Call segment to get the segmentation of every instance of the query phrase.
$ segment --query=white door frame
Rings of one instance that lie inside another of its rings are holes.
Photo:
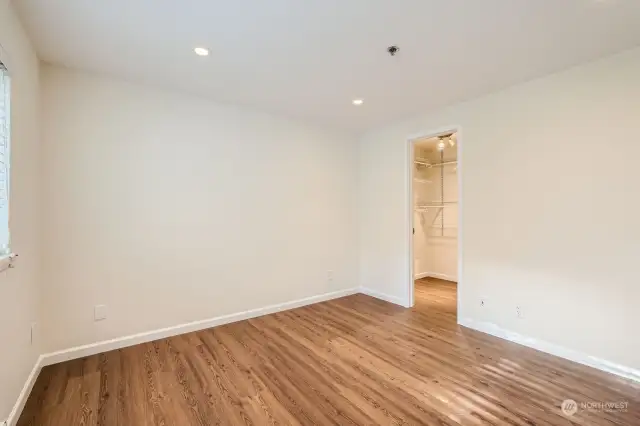
[[[415,303],[414,292],[414,246],[413,242],[414,212],[413,186],[414,170],[414,145],[416,141],[451,133],[456,133],[457,141],[456,147],[457,151],[458,205],[457,262],[457,273],[458,277],[457,294],[457,311],[460,312],[460,302],[462,298],[463,286],[462,262],[463,218],[463,188],[462,184],[463,180],[462,175],[463,169],[462,165],[463,157],[462,153],[463,149],[462,132],[461,126],[458,125],[454,126],[449,126],[426,132],[413,135],[407,138],[406,151],[406,175],[407,179],[406,184],[405,202],[406,210],[406,229],[405,229],[407,253],[407,286],[406,297],[404,303],[405,307],[413,307]]]

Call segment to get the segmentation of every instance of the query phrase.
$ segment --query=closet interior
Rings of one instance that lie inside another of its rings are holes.
[[[416,280],[431,278],[457,282],[458,262],[457,244],[458,232],[458,143],[455,132],[414,142],[413,194],[414,200],[414,227],[413,231],[414,257],[414,274]]]

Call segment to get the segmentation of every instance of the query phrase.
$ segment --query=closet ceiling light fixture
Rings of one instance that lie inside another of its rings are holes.
[[[437,149],[441,151],[445,149],[445,143],[441,138],[440,140],[437,147],[439,148]]]
[[[450,136],[448,140],[450,146],[453,147],[455,146],[455,142],[453,136]]]

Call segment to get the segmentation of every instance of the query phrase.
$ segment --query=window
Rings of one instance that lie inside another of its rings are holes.
[[[6,255],[10,255],[9,242],[9,163],[10,158],[9,153],[10,125],[10,79],[6,68],[2,62],[0,62],[0,256]]]

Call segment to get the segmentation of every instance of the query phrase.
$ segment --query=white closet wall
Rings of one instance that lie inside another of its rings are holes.
[[[429,250],[429,244],[427,234],[429,223],[429,218],[427,213],[422,211],[416,207],[413,214],[414,228],[414,233],[413,237],[414,245],[414,273],[416,278],[421,278],[427,276],[431,270]],[[433,181],[429,178],[428,169],[420,167],[416,164],[414,167],[414,179],[413,186],[414,206],[418,206],[429,201],[429,191],[433,185]],[[418,158],[423,153],[417,146],[415,150],[415,154]]]
[[[413,192],[414,196],[414,272],[416,279],[428,276],[450,280],[457,281],[457,239],[458,217],[458,192],[457,165],[453,164],[440,167],[427,167],[416,164],[414,170]],[[441,162],[439,153],[416,146],[415,153],[416,158],[426,159],[428,163],[436,164]],[[445,203],[445,207],[440,207],[442,199]],[[446,148],[453,151],[455,156],[455,148]],[[450,155],[445,161],[451,161]]]

